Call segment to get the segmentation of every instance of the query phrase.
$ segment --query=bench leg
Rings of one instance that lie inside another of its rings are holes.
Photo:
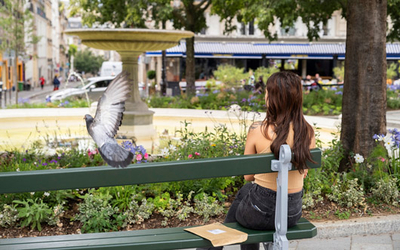
[[[265,250],[273,250],[274,245],[273,242],[266,242],[262,243]]]

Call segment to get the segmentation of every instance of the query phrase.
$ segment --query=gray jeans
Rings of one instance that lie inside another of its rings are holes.
[[[239,191],[228,212],[224,222],[226,223],[237,222],[247,228],[259,230],[275,230],[275,214],[276,192],[267,188],[262,187],[256,184],[250,183],[246,183]],[[303,191],[296,193],[288,194],[288,228],[296,225],[302,214],[302,201]],[[254,244],[241,244],[241,250],[259,250],[259,243]],[[206,249],[210,250],[221,250],[223,247],[213,247]]]

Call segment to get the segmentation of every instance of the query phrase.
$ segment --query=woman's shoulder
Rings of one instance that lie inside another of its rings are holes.
[[[255,122],[254,122],[250,125],[248,133],[249,135],[252,134],[256,133],[261,132],[262,127],[263,123],[263,121],[257,121]]]

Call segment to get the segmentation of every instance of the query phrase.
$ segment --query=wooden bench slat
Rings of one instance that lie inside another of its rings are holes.
[[[17,250],[22,249],[114,249],[118,250],[139,249],[153,250],[160,249],[178,249],[204,247],[210,247],[210,242],[194,234],[184,231],[185,226],[178,228],[154,229],[147,230],[129,231],[105,233],[100,233],[76,235],[53,236],[35,237],[16,239],[2,239],[0,242],[0,250],[13,249]],[[302,217],[297,226],[288,229],[287,239],[311,238],[315,236],[317,232],[316,227],[312,224]],[[244,228],[237,223],[227,223],[226,226],[248,233],[249,237],[246,243],[254,243],[272,241],[274,230],[268,231],[261,231]]]
[[[237,176],[247,174],[271,172],[271,160],[274,159],[273,154],[257,154],[255,155],[247,155],[215,158],[153,163],[141,164],[133,164],[124,169],[116,169],[109,166],[80,168],[46,170],[15,172],[4,172],[0,173],[0,193],[10,193],[44,191],[84,188],[128,185],[177,181],[184,180],[210,178],[232,176]],[[321,163],[321,150],[317,148],[311,150],[312,157],[318,164],[308,164],[312,168],[318,168]]]

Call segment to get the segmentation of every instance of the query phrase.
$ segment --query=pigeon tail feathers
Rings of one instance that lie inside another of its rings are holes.
[[[124,149],[116,143],[105,143],[99,148],[99,152],[103,159],[111,166],[117,168],[122,167],[120,168],[124,168],[131,164],[134,156],[131,152]]]

